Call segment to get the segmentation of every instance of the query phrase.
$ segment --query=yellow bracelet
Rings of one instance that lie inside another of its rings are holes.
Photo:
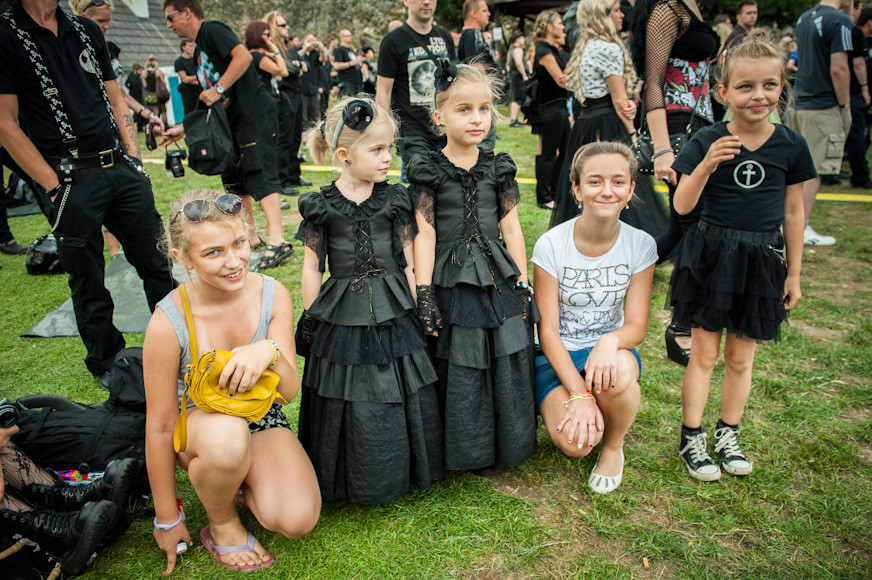
[[[580,393],[572,395],[568,400],[564,401],[563,405],[567,408],[571,401],[578,400],[596,400],[589,390],[584,393]]]

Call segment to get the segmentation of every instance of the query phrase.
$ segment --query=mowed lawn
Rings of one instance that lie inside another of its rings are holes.
[[[627,440],[624,481],[618,491],[603,497],[592,493],[585,483],[596,458],[568,459],[554,449],[542,426],[539,431],[539,452],[528,463],[483,478],[467,474],[452,475],[386,506],[361,507],[341,502],[325,505],[317,528],[308,536],[295,542],[262,530],[248,512],[242,518],[277,561],[261,578],[772,578],[859,578],[872,576],[872,271],[872,203],[818,202],[811,221],[817,231],[838,238],[836,247],[805,248],[802,284],[803,296],[779,344],[762,346],[756,359],[753,390],[743,424],[742,444],[756,464],[752,475],[741,479],[725,474],[719,482],[703,483],[690,478],[677,455],[681,420],[680,387],[683,369],[666,359],[662,336],[670,314],[664,307],[671,266],[657,268],[648,337],[640,349],[643,360],[642,408]],[[22,257],[0,255],[0,321],[0,395],[13,399],[30,393],[53,392],[88,403],[106,399],[82,363],[85,352],[79,338],[23,339],[18,336],[69,297],[65,276],[27,276]],[[115,546],[101,554],[85,578],[156,578],[164,570],[165,558],[153,542],[151,517],[141,516]],[[189,188],[219,186],[219,180],[188,171],[183,179],[166,176],[162,150],[147,153],[159,211],[165,218],[173,201]],[[532,178],[536,141],[527,129],[511,129],[502,124],[496,149],[511,152],[522,178]],[[198,542],[179,561],[175,578],[236,578],[239,574],[224,570]],[[547,229],[549,214],[536,207],[534,185],[523,182],[520,213],[529,255],[537,238]],[[189,531],[195,539],[207,519],[184,473],[179,470],[178,483],[187,510]],[[289,287],[299,313],[302,248],[297,242],[297,255],[269,273]],[[50,229],[40,215],[10,219],[13,233],[25,245]],[[704,423],[712,431],[717,418],[723,365],[719,363]],[[293,236],[300,220],[293,197],[291,209],[283,212],[288,240]],[[322,186],[338,174],[305,168],[304,177]],[[299,406],[296,400],[285,409],[294,426]],[[142,344],[142,334],[126,335],[129,345]],[[863,193],[846,187],[830,191]]]

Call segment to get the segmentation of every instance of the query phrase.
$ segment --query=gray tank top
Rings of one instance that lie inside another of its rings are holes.
[[[181,351],[178,373],[178,389],[179,401],[184,390],[184,377],[191,360],[190,339],[184,315],[176,306],[171,293],[160,301],[157,305],[168,317],[176,333]],[[252,343],[267,338],[267,331],[272,314],[275,283],[275,278],[260,274],[263,279],[263,287],[261,299],[261,305],[260,320]],[[188,400],[188,407],[193,407],[193,402]]]

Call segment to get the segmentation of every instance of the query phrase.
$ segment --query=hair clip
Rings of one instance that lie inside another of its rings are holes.
[[[372,99],[355,99],[347,104],[343,110],[341,117],[334,131],[332,142],[332,150],[337,147],[339,136],[343,127],[346,126],[354,130],[362,133],[371,123],[375,117],[375,113],[373,108],[374,102]]]

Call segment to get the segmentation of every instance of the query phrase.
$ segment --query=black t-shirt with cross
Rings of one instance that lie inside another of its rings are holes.
[[[715,226],[753,232],[775,232],[784,221],[783,205],[786,186],[816,177],[813,160],[803,136],[781,124],[776,124],[774,134],[754,152],[742,147],[739,155],[732,160],[721,162],[716,170],[709,178],[703,190],[704,201],[701,219]],[[697,131],[676,158],[672,168],[684,175],[690,175],[703,159],[716,139],[730,135],[726,123],[720,122]]]

